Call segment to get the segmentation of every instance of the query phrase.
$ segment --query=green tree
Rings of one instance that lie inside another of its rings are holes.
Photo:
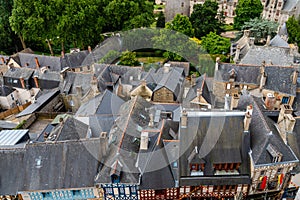
[[[119,65],[132,66],[139,66],[140,64],[136,57],[136,53],[134,52],[129,51],[126,51],[122,52],[122,54],[120,60]]]
[[[255,37],[258,41],[261,39],[265,39],[269,34],[272,38],[273,37],[277,34],[278,25],[280,25],[276,22],[263,19],[259,18],[253,18],[255,19],[250,19],[250,21],[244,23],[243,27],[242,25],[242,30],[250,30],[251,32],[250,31],[251,36]]]
[[[213,32],[210,32],[209,34],[201,38],[202,39],[202,43],[201,43],[204,49],[206,49],[208,53],[213,54],[226,54],[229,52],[231,44],[230,41],[230,39],[224,38],[220,36]]]
[[[195,4],[193,8],[193,11],[191,15],[190,20],[194,29],[195,29],[195,35],[197,38],[201,38],[201,37],[206,35],[210,32],[215,32],[220,33],[221,31],[221,27],[224,20],[222,13],[219,17],[217,12],[218,8],[218,4],[216,1],[208,0],[202,5],[203,4]]]
[[[152,2],[145,0],[111,0],[105,8],[104,11],[106,19],[105,24],[105,31],[112,31],[127,30],[135,28],[145,27],[149,27],[154,21],[154,16],[153,11],[154,7]]]
[[[172,21],[168,22],[167,22],[165,27],[172,30],[177,31],[186,35],[190,37],[193,37],[194,35],[194,30],[192,26],[191,22],[190,22],[188,17],[183,15],[177,14]]]
[[[9,23],[9,17],[11,14],[13,6],[13,0],[0,0],[0,50],[7,54],[11,54],[19,49],[19,44],[17,41],[18,38],[17,37],[12,30]]]
[[[119,52],[114,50],[110,50],[104,57],[100,59],[99,63],[111,64],[115,62],[113,61],[117,61],[115,60],[120,57],[121,53]]]
[[[287,20],[286,25],[288,33],[289,39],[289,43],[297,43],[298,46],[300,46],[300,17],[297,19],[293,16],[291,17]]]
[[[165,17],[163,12],[159,12],[157,19],[156,27],[161,28],[165,28]]]
[[[263,7],[260,0],[239,0],[236,9],[236,16],[234,19],[234,28],[239,29],[245,24],[243,23],[250,21],[250,19],[253,19],[260,16],[263,10]]]

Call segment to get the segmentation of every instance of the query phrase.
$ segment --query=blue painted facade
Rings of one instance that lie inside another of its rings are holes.
[[[101,187],[102,189],[103,187],[105,200],[138,200],[138,190],[136,185],[130,185],[120,184],[116,183],[118,184],[101,184]]]

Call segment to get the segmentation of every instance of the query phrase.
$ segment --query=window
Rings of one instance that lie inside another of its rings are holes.
[[[181,7],[184,7],[184,2],[182,2],[181,5]]]
[[[289,100],[289,97],[282,97],[282,104],[287,104]]]
[[[281,174],[283,170],[284,169],[280,168],[277,170],[277,174]]]
[[[178,168],[178,163],[177,162],[173,162],[173,168]]]
[[[260,172],[260,176],[264,176],[265,175],[265,171],[263,170],[261,171]]]

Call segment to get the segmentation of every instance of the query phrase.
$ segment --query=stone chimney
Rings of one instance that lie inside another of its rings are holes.
[[[23,77],[18,78],[20,79],[20,82],[23,89],[25,89],[26,88],[25,83],[25,81]]]
[[[270,46],[270,44],[271,36],[269,35],[268,34],[266,42],[266,46]]]
[[[254,37],[250,37],[249,40],[249,45],[252,46],[254,45],[255,39]]]
[[[220,57],[217,57],[216,60],[215,68],[215,72],[217,72],[219,68],[218,69],[220,61]]]
[[[296,42],[294,45],[293,43],[293,45],[290,49],[290,55],[292,56],[298,53],[298,47]]]
[[[234,93],[231,97],[230,110],[234,110],[232,109],[237,108],[240,97],[241,96],[237,93]]]
[[[94,92],[94,94],[98,94],[99,92],[98,85],[98,81],[96,76],[93,76],[92,80],[91,81],[91,87]]]
[[[37,57],[35,57],[36,69],[39,69],[40,67],[40,65]]]
[[[164,75],[165,74],[169,73],[170,69],[170,67],[171,65],[167,63],[165,65],[164,63],[163,70]]]
[[[108,137],[107,132],[101,132],[100,135],[100,145],[101,143],[100,148],[101,150],[99,151],[103,153],[101,154],[104,156],[106,156],[106,155],[108,151]],[[100,156],[99,161],[103,158],[100,157],[102,157],[100,153],[99,158]]]
[[[252,105],[248,105],[250,106],[247,106],[247,109],[245,114],[244,123],[244,131],[249,131],[249,129],[251,121],[253,110],[253,109]]]
[[[296,69],[293,73],[292,78],[292,84],[297,84],[298,73],[299,73]]]
[[[286,104],[282,104],[280,107],[280,109],[281,109],[279,114],[278,121],[277,123],[280,131],[280,135],[285,143],[287,143],[287,133],[292,133],[295,125],[296,121],[292,114],[293,110],[290,105]]]
[[[267,76],[265,72],[265,62],[263,62],[260,68],[260,72],[261,76],[260,81],[260,85],[259,88],[261,92],[262,90],[265,85]]]
[[[150,118],[148,126],[152,128],[153,126],[154,128],[154,117],[153,113],[150,112],[149,114],[149,118]]]
[[[185,110],[182,111],[181,122],[181,128],[187,128],[188,118],[187,111]]]
[[[250,30],[244,30],[244,35],[242,36],[246,37],[249,37],[250,35]]]
[[[82,88],[81,86],[76,86],[76,92],[78,97],[81,98],[83,94],[81,93],[83,93]]]
[[[240,48],[242,48],[238,45],[237,45],[234,59],[233,59],[235,63],[239,60],[240,52]]]
[[[148,149],[149,137],[149,133],[147,132],[142,132],[141,135],[140,149],[142,150],[146,150]]]
[[[225,110],[229,110],[230,108],[230,98],[229,94],[225,94],[224,100],[225,104],[224,102],[224,108]]]
[[[89,53],[93,53],[92,52],[91,46],[88,46],[88,49]]]
[[[267,93],[265,100],[265,105],[267,110],[273,110],[276,102],[276,100],[275,96],[271,93]]]
[[[65,52],[63,51],[61,51],[61,57],[64,58],[65,56]]]

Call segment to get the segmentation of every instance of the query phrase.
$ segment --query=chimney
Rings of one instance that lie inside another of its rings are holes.
[[[215,72],[217,72],[219,68],[218,69],[220,61],[220,57],[217,57],[216,60],[215,68]]]
[[[193,74],[191,76],[191,83],[190,81],[191,85],[191,86],[195,86],[196,84],[196,76],[197,75]]]
[[[202,101],[201,100],[202,94],[202,89],[198,88],[197,89],[197,94],[198,102]]]
[[[36,76],[32,77],[34,78],[34,81],[36,88],[39,88],[38,77]]]
[[[61,116],[59,119],[59,124],[62,125],[64,124],[64,120]]]
[[[250,106],[247,106],[247,109],[245,114],[244,123],[244,131],[249,131],[249,129],[251,121],[253,110],[253,109],[252,105],[248,105]]]
[[[281,137],[286,144],[287,144],[287,133],[292,133],[296,122],[294,117],[292,115],[293,110],[290,105],[286,104],[284,104],[280,106],[281,109],[279,114],[278,121],[277,123],[279,128],[280,134]]]
[[[26,87],[25,88],[25,83],[24,78],[20,77],[20,80],[22,88],[25,89]]]
[[[170,67],[171,65],[167,63],[165,65],[164,63],[163,70],[164,75],[165,74],[169,73],[170,69]]]
[[[88,46],[88,49],[89,53],[93,53],[92,52],[91,46]]]
[[[65,56],[65,52],[63,51],[61,51],[61,57],[64,58]]]
[[[4,57],[1,57],[1,60],[4,66],[5,63],[5,61]]]
[[[244,35],[242,36],[246,37],[249,37],[250,35],[250,30],[244,30]]]
[[[236,78],[236,71],[233,69],[231,69],[229,73],[230,75],[229,82],[235,82]]]
[[[239,59],[240,53],[240,48],[242,48],[238,45],[237,45],[234,59],[233,59],[236,64]]]
[[[224,109],[226,110],[229,110],[230,109],[229,105],[230,107],[230,98],[229,94],[226,94],[224,98],[225,99],[224,103],[225,101],[224,105]]]
[[[250,37],[249,40],[249,45],[252,46],[254,45],[255,39],[254,37]]]
[[[147,150],[148,148],[149,137],[149,133],[147,132],[142,132],[141,135],[140,149],[143,150]]]
[[[292,56],[298,53],[298,47],[296,42],[294,45],[293,43],[293,45],[290,49],[290,55]]]
[[[231,110],[233,110],[233,108],[237,108],[240,97],[240,95],[236,93],[234,93],[231,97],[230,111]]]
[[[297,84],[298,73],[299,73],[296,69],[293,73],[292,81],[292,85],[293,83],[294,85]]]
[[[275,96],[271,93],[267,93],[265,101],[265,105],[267,110],[273,110],[276,102]]]
[[[36,69],[39,69],[40,67],[40,65],[37,57],[35,57]]]
[[[154,117],[153,113],[150,113],[149,116],[150,120],[148,126],[150,127],[154,127]]]
[[[80,86],[76,86],[77,97],[78,96],[80,99],[82,96],[82,87]]]
[[[98,85],[98,81],[96,76],[94,75],[91,82],[91,86],[94,92],[94,94],[98,94],[99,92]]]
[[[142,80],[141,82],[141,86],[146,87],[146,80]]]
[[[266,46],[270,46],[270,44],[271,36],[269,35],[268,34],[266,42]]]
[[[260,69],[261,78],[260,79],[260,85],[259,88],[261,92],[262,90],[265,85],[267,76],[266,77],[265,68],[265,61],[264,61],[261,66]]]
[[[103,155],[100,154],[99,156],[106,156],[108,148],[108,139],[107,132],[101,132],[100,135],[100,145],[101,143],[100,147],[101,151],[99,151],[103,153]],[[101,159],[102,158],[99,158],[99,162]]]
[[[181,128],[187,128],[188,117],[187,112],[188,111],[184,110],[182,111],[181,122]]]

